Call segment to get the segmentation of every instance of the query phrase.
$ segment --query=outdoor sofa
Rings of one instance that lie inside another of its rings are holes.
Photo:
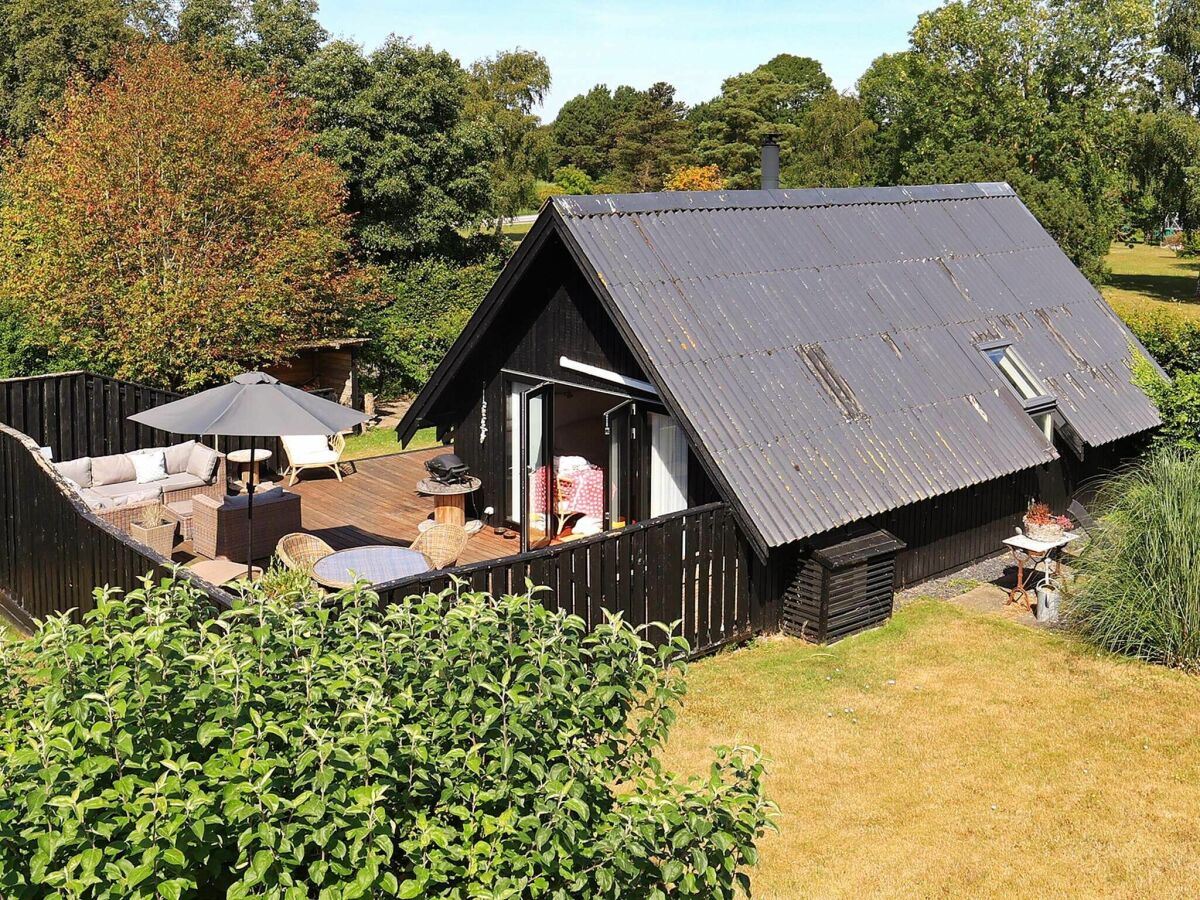
[[[95,457],[86,457],[57,463],[55,467],[95,514],[115,526],[127,531],[132,523],[139,521],[145,509],[155,503],[168,504],[204,496],[220,501],[226,493],[226,462],[223,454],[196,441],[191,440],[165,447],[147,448],[129,453]],[[155,460],[148,466],[132,457],[155,457],[162,454],[162,467],[158,467]],[[152,480],[138,480],[138,463],[151,470]]]

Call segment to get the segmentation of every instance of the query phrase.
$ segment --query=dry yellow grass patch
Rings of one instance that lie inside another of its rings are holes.
[[[761,865],[752,873],[756,898],[902,896],[907,897],[1065,896],[1200,897],[1200,678],[1097,654],[1073,639],[939,602],[921,601],[902,609],[888,626],[823,649],[782,637],[698,663],[691,670],[689,695],[665,758],[677,771],[702,771],[713,744],[754,743],[771,759],[767,792],[781,806],[780,831],[763,840]]]

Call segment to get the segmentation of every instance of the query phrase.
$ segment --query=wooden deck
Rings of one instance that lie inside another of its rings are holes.
[[[440,447],[355,461],[344,464],[343,481],[339,482],[330,472],[305,472],[290,490],[302,495],[302,524],[305,530],[320,537],[336,549],[380,543],[410,544],[417,536],[419,523],[432,515],[433,498],[417,494],[415,484],[425,475],[424,462],[445,451]],[[460,561],[463,565],[519,553],[520,540],[499,537],[486,522],[484,528],[470,538]],[[472,497],[467,497],[467,513],[469,520],[479,512],[472,507]]]

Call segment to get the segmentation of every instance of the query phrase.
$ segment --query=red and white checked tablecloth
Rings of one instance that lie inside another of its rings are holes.
[[[561,483],[562,487],[556,497],[552,511],[560,514],[563,510],[580,513],[602,520],[604,515],[604,472],[600,467],[591,466],[586,469],[576,470],[568,474],[559,475],[555,483]],[[532,501],[534,509],[544,509],[545,489],[545,467],[540,467],[531,478]]]

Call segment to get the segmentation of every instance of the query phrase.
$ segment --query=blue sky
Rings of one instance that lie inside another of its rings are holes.
[[[597,84],[645,86],[662,79],[676,85],[680,99],[693,103],[715,96],[724,77],[750,69],[783,51],[819,59],[839,89],[849,88],[877,54],[903,49],[918,13],[936,4],[933,0],[808,0],[748,2],[598,0],[591,2],[532,0],[519,3],[449,0],[413,2],[395,0],[323,0],[318,19],[336,37],[351,39],[372,49],[392,33],[448,50],[465,64],[477,58],[518,46],[539,51],[548,59],[555,84],[541,115],[549,121],[563,102]]]

